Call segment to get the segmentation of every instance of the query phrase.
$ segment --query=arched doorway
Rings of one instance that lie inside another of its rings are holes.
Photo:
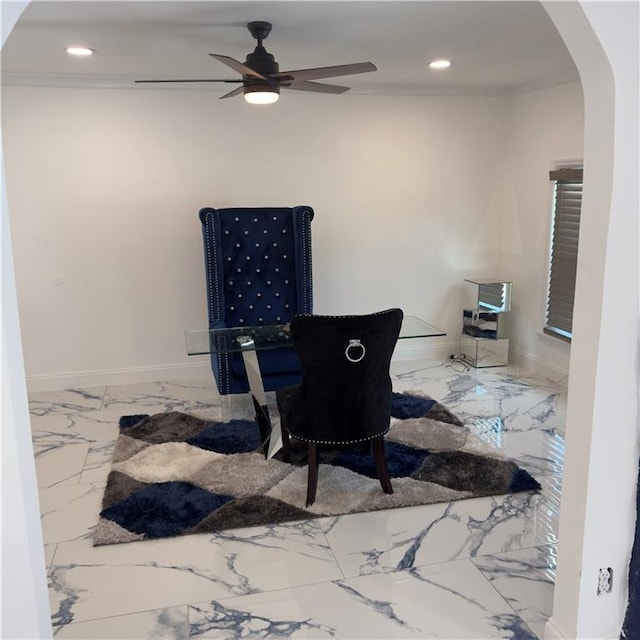
[[[545,5],[581,70],[587,100],[586,151],[587,178],[591,172],[591,192],[585,200],[585,216],[589,217],[586,257],[582,260],[578,306],[581,320],[574,348],[570,392],[568,466],[563,505],[563,519],[555,611],[548,633],[566,637],[604,637],[617,634],[626,602],[625,579],[635,514],[631,508],[635,491],[637,431],[636,394],[639,380],[634,360],[638,342],[637,315],[637,192],[624,176],[637,176],[637,56],[630,55],[629,47],[637,46],[637,8],[631,3],[600,3],[596,6],[550,2]],[[20,500],[32,510],[16,512],[9,532],[5,532],[5,543],[19,543],[4,576],[15,585],[8,597],[17,599],[14,607],[10,599],[4,611],[19,614],[20,632],[31,637],[46,637],[48,606],[40,584],[44,568],[33,527],[35,496],[31,455],[25,455],[26,403],[15,298],[4,306],[3,340],[15,349],[2,364],[16,380],[6,388],[7,413],[4,427],[15,437],[9,443],[17,453],[12,464],[3,465],[4,482],[21,487]],[[609,599],[596,599],[594,584],[601,563],[615,568],[616,588]],[[30,632],[21,613],[28,600],[39,615],[30,618],[37,628]],[[12,268],[3,268],[4,290],[10,293],[15,287]],[[3,42],[10,30],[9,10],[5,6]],[[625,307],[621,310],[616,304],[621,286],[625,286]],[[16,19],[24,5],[9,3]],[[10,242],[4,233],[9,250],[2,255],[10,261]],[[600,314],[601,308],[616,309],[616,313]]]

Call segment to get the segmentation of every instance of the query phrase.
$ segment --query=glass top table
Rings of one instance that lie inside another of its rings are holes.
[[[257,355],[258,351],[294,346],[290,335],[289,324],[279,325],[247,326],[198,330],[190,330],[186,332],[187,353],[191,356],[218,353],[241,352],[255,411],[256,419],[266,457],[270,458],[283,446],[279,421],[272,421],[269,413]],[[398,339],[439,337],[447,335],[444,331],[414,316],[404,316]]]
[[[247,326],[214,329],[188,330],[186,336],[187,354],[191,356],[209,354],[219,352],[240,352],[248,350],[258,351],[282,347],[288,344],[293,345],[291,338],[288,324],[281,325]],[[439,337],[447,335],[444,331],[414,316],[409,315],[403,318],[399,339]]]

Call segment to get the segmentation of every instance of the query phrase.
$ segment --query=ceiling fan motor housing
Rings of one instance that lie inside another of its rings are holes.
[[[263,21],[252,21],[246,25],[253,38],[257,40],[257,45],[253,52],[247,55],[245,62],[246,66],[263,75],[267,76],[279,72],[279,66],[273,55],[267,52],[262,43],[267,37],[271,31],[272,27],[271,23]],[[250,76],[244,75],[245,86],[272,86],[275,84]]]
[[[246,65],[255,71],[264,75],[274,74],[279,72],[279,66],[273,55],[267,52],[262,45],[257,45],[253,53],[247,55],[245,62]]]

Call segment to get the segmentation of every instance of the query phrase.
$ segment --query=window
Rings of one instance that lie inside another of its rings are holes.
[[[554,188],[550,258],[546,313],[544,332],[570,342],[572,335],[572,324],[581,208],[583,168],[560,168],[550,172],[549,176]]]

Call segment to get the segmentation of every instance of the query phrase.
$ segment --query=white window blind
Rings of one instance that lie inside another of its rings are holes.
[[[550,172],[549,176],[554,185],[554,199],[549,277],[547,295],[547,304],[545,325],[543,329],[545,333],[570,341],[572,336],[572,324],[581,210],[583,169],[569,168],[561,168]]]

